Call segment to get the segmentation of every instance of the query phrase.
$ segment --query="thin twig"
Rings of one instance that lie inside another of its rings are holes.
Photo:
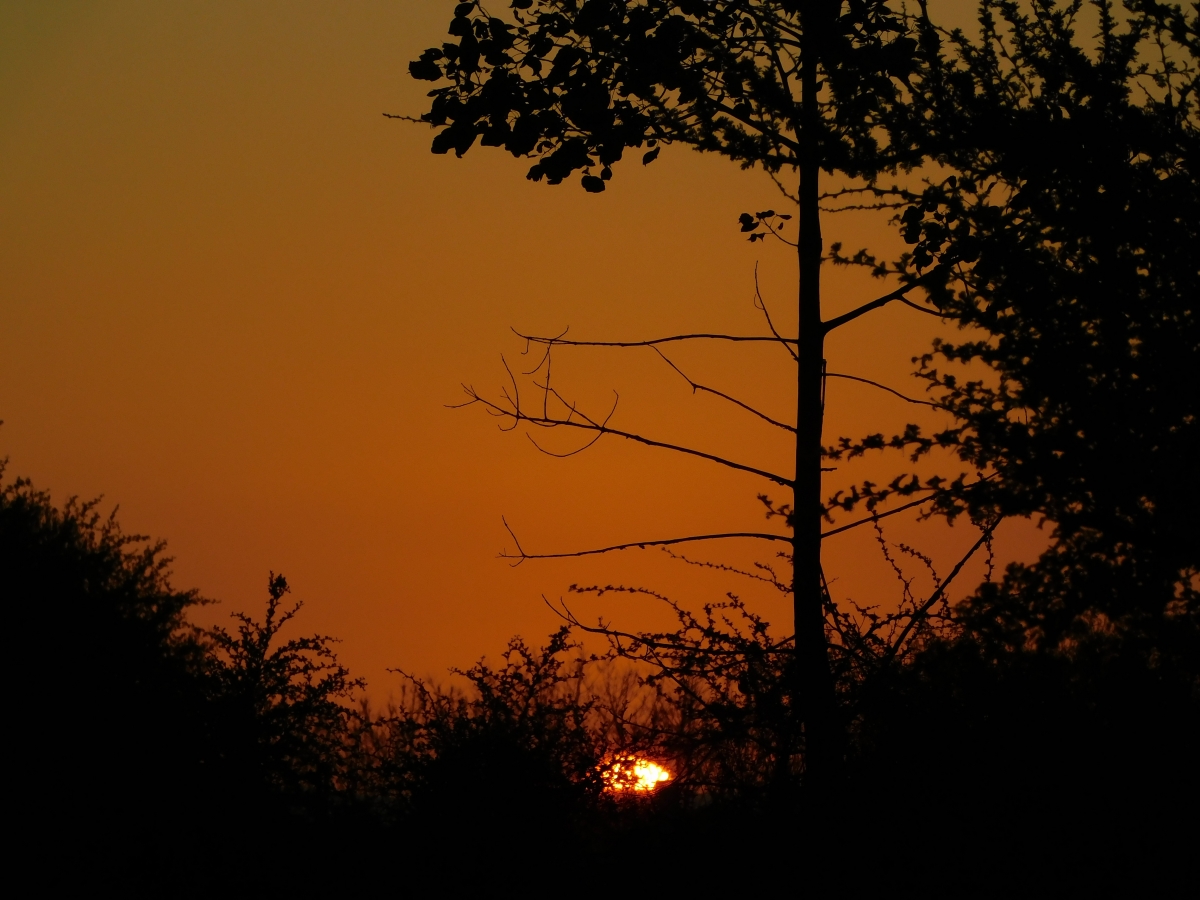
[[[787,344],[799,344],[797,339],[782,338],[778,336],[742,336],[712,333],[693,333],[676,335],[641,341],[592,341],[568,340],[523,334],[513,329],[514,333],[523,339],[533,343],[548,344],[556,344],[566,346],[625,347],[640,347],[687,340],[706,339],[736,342],[783,342]]]
[[[575,405],[567,402],[556,389],[549,388],[549,367],[547,367],[546,398],[545,405],[551,392],[570,412],[567,418],[577,413],[592,425],[599,425],[601,429],[593,439],[577,449],[564,453],[558,453],[542,448],[531,435],[526,433],[527,438],[542,453],[557,458],[567,458],[583,452],[596,444],[604,435],[607,424],[615,413],[619,402],[619,394],[614,390],[614,404],[602,423],[597,423],[592,420],[588,416],[577,409]]]
[[[793,481],[777,474],[698,450],[651,439],[641,435],[612,428],[590,421],[578,422],[565,419],[531,416],[523,412],[514,402],[512,410],[508,410],[480,396],[474,389],[464,385],[464,390],[471,399],[459,407],[478,403],[498,416],[511,417],[516,422],[524,421],[543,427],[567,427],[613,435],[649,446],[670,450],[710,461],[726,467],[756,475],[787,487],[793,486]]]
[[[691,379],[655,345],[652,349],[673,369],[687,382],[694,392],[701,391],[709,393],[726,400],[771,424],[788,431],[795,434],[797,429],[785,423],[778,421],[745,403],[720,391],[695,382]]]
[[[912,398],[891,388],[877,382],[857,376],[840,373],[826,372],[826,376],[845,379],[863,383],[878,388],[894,395],[908,402],[915,404],[926,405],[938,409],[946,409],[941,405],[930,401]]]
[[[755,306],[763,312],[765,318],[769,328],[773,334],[786,349],[795,361],[799,360],[798,354],[780,334],[774,325],[764,300],[762,296],[758,274],[758,264],[756,261],[754,274],[755,286]]]

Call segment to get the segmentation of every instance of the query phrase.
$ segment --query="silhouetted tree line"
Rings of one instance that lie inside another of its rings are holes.
[[[295,614],[283,576],[271,575],[264,619],[238,615],[234,629],[196,630],[186,616],[203,598],[170,586],[162,547],[127,536],[91,502],[55,506],[23,480],[0,489],[0,585],[10,613],[23,811],[32,832],[92,865],[128,873],[251,871],[273,883],[350,877],[358,853],[452,880],[472,870],[490,881],[561,870],[629,872],[642,859],[664,879],[715,879],[722,870],[797,885],[952,877],[981,893],[1001,880],[1028,884],[1049,866],[1078,877],[1137,872],[1144,884],[1194,852],[1200,734],[1200,538],[1195,527],[1200,286],[1196,11],[1148,0],[1089,4],[1100,24],[1094,43],[1078,38],[1080,3],[984,1],[977,38],[881,3],[521,0],[511,4],[520,24],[490,16],[475,2],[456,6],[449,44],[423,54],[411,73],[444,84],[434,89],[435,152],[465,153],[476,140],[536,159],[530,178],[558,183],[582,169],[585,190],[603,190],[624,150],[681,141],[770,171],[800,170],[801,307],[814,261],[863,266],[928,295],[927,311],[968,328],[915,360],[932,404],[954,415],[952,428],[845,438],[812,454],[798,425],[795,505],[767,505],[793,529],[790,578],[765,567],[751,574],[796,600],[796,638],[780,639],[736,596],[695,610],[668,599],[678,627],[654,635],[586,625],[562,606],[566,626],[539,649],[515,639],[499,661],[459,671],[461,690],[410,678],[393,708],[371,710],[326,638],[281,635]],[[912,458],[943,451],[976,470],[976,480],[898,478],[821,499],[812,521],[862,508],[877,529],[888,497],[925,496],[934,513],[976,523],[981,548],[1004,516],[1042,517],[1053,531],[1049,550],[948,604],[948,575],[929,599],[905,595],[896,613],[834,605],[804,515],[815,495],[802,470],[889,450]],[[893,211],[910,251],[893,262],[803,242],[822,208],[841,203]],[[676,777],[652,795],[605,791],[605,765],[622,753],[664,760]],[[858,187],[818,195],[814,175],[835,170],[861,179]],[[805,413],[810,355],[803,313],[795,352]],[[783,221],[770,211],[742,218],[751,238],[777,232]],[[884,185],[880,176],[920,176],[922,186]],[[576,586],[581,595],[650,589]],[[811,763],[813,733],[823,734],[821,765]],[[761,66],[775,48],[792,63]],[[779,92],[794,74],[801,97]]]
[[[514,638],[498,663],[464,669],[466,689],[444,689],[414,678],[392,708],[371,711],[325,637],[288,638],[280,633],[299,607],[285,605],[286,581],[272,574],[263,619],[237,614],[235,631],[196,629],[185,614],[203,599],[170,587],[162,547],[125,534],[91,502],[54,507],[46,494],[17,479],[0,488],[0,574],[19,682],[12,810],[33,845],[56,862],[38,870],[45,880],[216,889],[228,879],[298,889],[338,883],[362,855],[402,866],[408,884],[500,881],[515,866],[552,874],[610,864],[622,873],[670,871],[675,884],[737,872],[737,854],[796,853],[829,862],[864,853],[863,879],[909,857],[912,877],[983,866],[993,879],[1047,865],[1118,873],[1167,851],[1189,858],[1200,717],[1193,648],[1180,647],[1171,659],[1148,659],[1145,631],[1112,628],[1066,648],[1012,639],[977,610],[977,594],[904,664],[868,680],[843,673],[843,699],[855,714],[838,816],[812,822],[778,743],[791,727],[782,662],[758,650],[751,623],[735,664],[722,673],[702,659],[675,663],[684,690],[664,686],[663,674],[614,667],[622,652],[584,656],[564,627],[538,650]],[[673,781],[651,796],[605,793],[604,764],[618,754],[648,755],[671,766]],[[1015,566],[991,602],[1034,603],[1016,588],[1028,570]],[[698,840],[733,856],[730,866],[690,863]],[[683,611],[683,629],[710,626],[727,608],[698,623]],[[932,846],[923,850],[898,837],[914,829]],[[372,869],[359,876],[365,884],[384,876]]]

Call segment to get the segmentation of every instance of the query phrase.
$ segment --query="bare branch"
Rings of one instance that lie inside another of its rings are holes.
[[[673,369],[687,382],[694,392],[699,391],[707,392],[726,400],[775,426],[796,434],[796,428],[778,421],[737,399],[717,390],[692,381],[684,372],[660,351],[656,345],[652,349]]]
[[[799,154],[803,151],[798,141],[786,138],[779,131],[772,131],[763,127],[762,123],[757,123],[733,108],[721,102],[716,102],[711,105],[715,110],[748,127],[783,146],[794,154]]]
[[[527,376],[533,376],[545,366],[545,385],[536,385],[543,388],[543,414],[548,416],[548,400],[551,390],[552,356],[553,343],[547,343],[545,347],[545,351],[541,360],[531,369],[522,373]],[[557,337],[562,338],[570,330],[568,325]],[[527,342],[526,350],[522,351],[522,355],[527,355],[530,349]],[[564,405],[571,406],[564,401]],[[561,401],[561,397],[555,393]]]
[[[845,196],[868,194],[877,197],[898,197],[909,203],[919,199],[920,195],[914,194],[911,190],[905,189],[895,185],[891,188],[882,188],[872,185],[866,185],[861,187],[847,187],[832,191],[825,191],[820,194],[820,200],[839,199]]]
[[[767,322],[768,326],[772,333],[785,348],[796,362],[799,360],[798,353],[789,346],[789,342],[782,337],[774,325],[761,292],[758,274],[758,264],[756,261],[754,274],[755,282],[755,306],[762,311]]]
[[[860,526],[910,509],[928,502],[935,498],[927,497],[919,500],[913,501],[882,513],[878,513],[845,525],[830,530],[821,534],[822,539],[836,535]]]
[[[882,307],[896,300],[903,300],[905,294],[929,280],[936,274],[940,274],[944,267],[939,265],[918,279],[907,285],[902,286],[887,294],[875,300],[865,304],[849,312],[822,323],[822,329],[826,334],[837,328],[850,322],[869,312]],[[906,303],[926,312],[930,311],[915,304]],[[932,313],[937,315],[941,313]]]
[[[513,407],[510,411],[482,397],[472,388],[463,386],[471,400],[461,406],[478,403],[499,416],[510,417],[516,422],[525,421],[541,427],[567,427],[613,435],[652,447],[670,450],[710,461],[726,467],[756,475],[790,488],[792,481],[774,473],[701,451],[648,438],[638,434],[608,427],[602,423],[574,421],[567,419],[532,416],[524,412],[511,400]]]
[[[820,207],[820,211],[832,214],[851,211],[873,211],[875,212],[890,209],[902,209],[909,203],[896,201],[892,203],[883,203],[885,202],[871,203],[845,204],[838,206],[830,206],[822,204]]]
[[[894,395],[906,401],[914,404],[925,405],[938,409],[946,409],[941,405],[930,401],[912,398],[893,389],[877,382],[857,376],[840,373],[826,372],[826,376],[845,379],[863,383],[878,388]]]
[[[619,395],[614,390],[614,403],[607,416],[599,425],[601,429],[594,438],[581,447],[566,453],[556,453],[541,447],[531,435],[526,432],[526,436],[535,447],[544,454],[558,458],[566,458],[581,453],[595,444],[603,437],[605,427],[615,412],[619,401]],[[549,366],[547,370],[546,397],[551,393],[570,410],[572,415],[578,412],[587,422],[593,425],[597,424],[584,414],[578,411],[574,404],[568,404],[560,394],[549,387]]]
[[[940,318],[959,318],[958,316],[946,313],[940,310],[931,309],[909,300],[903,297],[899,297],[898,300],[905,305],[915,310]]]
[[[571,346],[615,347],[619,348],[653,346],[659,344],[689,340],[706,339],[736,342],[783,342],[787,344],[797,344],[799,340],[772,336],[742,336],[711,333],[696,333],[676,335],[641,341],[586,341],[551,338],[524,334],[513,329],[514,333],[523,339],[532,343]]]
[[[526,434],[527,438],[539,452],[552,457],[563,459],[568,458],[583,452],[595,445],[603,436],[603,432],[600,432],[592,439],[580,447],[570,451],[559,453],[549,450],[541,446],[530,434]]]
[[[603,554],[633,548],[643,549],[649,547],[673,545],[692,542],[727,539],[757,539],[790,543],[792,539],[788,536],[767,533],[741,532],[705,534],[666,539],[631,542],[600,548],[578,551],[542,554],[526,553],[521,547],[506,520],[505,525],[517,546],[518,554],[514,555],[501,552],[500,558],[517,559],[518,563],[527,559],[545,559],[579,557]]]

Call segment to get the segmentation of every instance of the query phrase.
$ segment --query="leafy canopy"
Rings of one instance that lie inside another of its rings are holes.
[[[917,456],[945,447],[991,478],[970,492],[943,492],[945,512],[968,508],[975,518],[1040,515],[1053,522],[1055,545],[1035,567],[1013,571],[1003,585],[985,589],[982,608],[1022,642],[1061,644],[1101,625],[1139,629],[1160,655],[1199,621],[1200,542],[1193,514],[1200,497],[1193,473],[1200,450],[1200,321],[1196,305],[1200,294],[1200,17],[1178,6],[1146,0],[1040,3],[1028,7],[1003,0],[984,0],[979,38],[949,32],[942,55],[924,68],[908,114],[948,176],[915,196],[899,222],[912,251],[910,273],[941,264],[950,277],[932,299],[965,329],[916,361],[939,406],[955,415],[955,425],[934,435],[913,426],[888,440],[881,434],[828,450],[834,457],[883,448],[904,449]],[[1082,34],[1081,13],[1091,6],[1099,29]]]
[[[423,120],[438,128],[432,151],[462,156],[476,141],[536,160],[527,177],[557,185],[581,169],[584,190],[600,192],[627,149],[644,148],[644,165],[656,159],[662,143],[679,142],[775,173],[798,164],[805,144],[815,149],[825,168],[862,176],[910,157],[910,148],[889,143],[883,111],[898,101],[914,64],[916,42],[909,34],[909,21],[883,0],[818,0],[806,3],[788,0],[513,0],[509,20],[490,15],[479,2],[459,3],[448,32],[458,40],[425,51],[409,68],[415,78],[441,83]],[[820,115],[813,134],[802,127],[797,103],[805,58],[821,67]]]

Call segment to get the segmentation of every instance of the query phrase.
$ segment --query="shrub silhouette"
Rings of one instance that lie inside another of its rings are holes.
[[[164,816],[175,823],[198,814],[197,786],[207,778],[203,765],[209,741],[204,714],[205,639],[186,619],[187,610],[204,601],[194,592],[173,589],[163,545],[123,533],[114,514],[102,518],[96,501],[68,500],[60,510],[26,480],[0,483],[0,595],[4,600],[18,676],[27,684],[17,695],[24,721],[31,724],[19,746],[20,769],[30,788],[24,813],[35,829],[88,842],[114,829],[130,831],[121,837],[134,847],[145,838],[146,819]]]
[[[327,803],[340,791],[351,787],[355,778],[349,741],[355,732],[354,694],[365,685],[338,662],[329,637],[313,636],[280,640],[280,633],[302,607],[301,602],[286,610],[281,604],[289,588],[284,576],[271,573],[268,580],[268,601],[262,623],[243,613],[233,614],[238,623],[236,635],[219,626],[210,631],[211,653],[207,674],[209,696],[215,718],[222,729],[229,764],[258,788],[294,801],[303,796],[306,807]]]
[[[585,693],[581,663],[567,658],[576,648],[569,640],[569,630],[563,627],[540,649],[530,649],[519,637],[512,640],[495,668],[483,660],[466,670],[454,670],[469,683],[466,691],[442,688],[411,678],[404,704],[382,720],[390,762],[402,780],[410,814],[444,825],[469,820],[482,829],[500,829],[493,837],[502,839],[501,822],[521,832],[554,830],[576,818],[601,789],[598,769],[604,753],[603,739],[592,725],[596,701]]]
[[[12,674],[30,685],[16,695],[24,730],[16,757],[21,838],[43,852],[69,853],[70,863],[54,865],[43,874],[50,879],[155,880],[193,869],[193,877],[260,868],[249,849],[255,845],[288,859],[307,842],[300,824],[329,819],[337,798],[356,788],[355,719],[345,701],[358,685],[337,662],[324,637],[293,639],[274,647],[279,630],[296,610],[279,611],[286,581],[272,575],[265,624],[241,615],[239,632],[203,631],[188,623],[187,611],[206,601],[196,592],[173,588],[164,544],[123,532],[114,512],[102,517],[98,501],[67,500],[60,508],[27,480],[0,481],[0,596],[5,602],[14,662]]]

